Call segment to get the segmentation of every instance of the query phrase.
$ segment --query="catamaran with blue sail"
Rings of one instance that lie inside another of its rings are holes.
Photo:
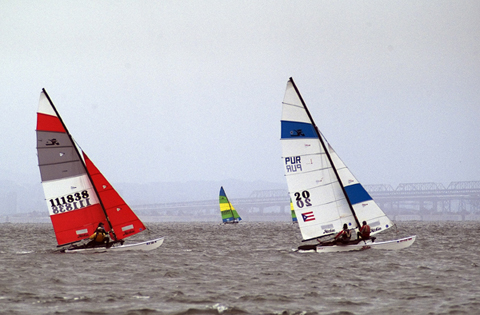
[[[382,242],[376,242],[374,237],[362,240],[356,237],[361,226],[360,222],[366,221],[371,229],[371,236],[392,228],[394,224],[376,203],[340,158],[316,126],[310,113],[292,78],[290,78],[287,85],[282,107],[281,130],[281,138],[284,170],[290,195],[301,233],[304,241],[318,241],[318,244],[300,246],[298,250],[313,250],[319,252],[334,252],[366,249],[370,248],[383,249],[399,249],[408,247],[415,241],[416,235],[400,239]],[[338,244],[332,241],[336,234],[342,231],[345,224],[349,231],[353,232],[353,239],[347,243]]]

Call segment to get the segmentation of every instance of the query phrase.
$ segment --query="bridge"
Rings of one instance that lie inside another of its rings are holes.
[[[400,184],[395,189],[390,185],[365,185],[365,188],[379,205],[392,219],[421,220],[434,216],[443,215],[457,220],[480,219],[480,181],[464,181],[460,182],[452,182],[445,188],[442,184],[429,182],[425,183],[408,183]],[[243,218],[249,220],[282,221],[290,219],[290,205],[288,192],[284,190],[263,190],[254,192],[247,198],[229,199]],[[156,216],[197,220],[220,220],[218,200],[213,200],[167,203],[147,204],[132,206],[133,210],[140,215],[149,216]]]
[[[423,213],[432,214],[445,213],[450,214],[454,213],[459,214],[480,214],[480,181],[463,181],[461,182],[451,182],[446,189],[442,184],[436,183],[424,183],[400,184],[395,190],[389,185],[368,185],[364,187],[371,195],[384,211],[394,214],[409,213]]]

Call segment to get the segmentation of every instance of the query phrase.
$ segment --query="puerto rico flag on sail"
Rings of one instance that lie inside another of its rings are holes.
[[[316,220],[315,219],[313,211],[309,211],[311,212],[302,213],[302,217],[304,222],[312,221]]]

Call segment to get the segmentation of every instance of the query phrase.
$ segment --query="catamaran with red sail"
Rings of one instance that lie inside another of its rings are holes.
[[[50,216],[58,244],[66,252],[95,251],[154,250],[163,244],[163,237],[143,242],[125,245],[123,240],[146,230],[145,226],[142,222],[73,139],[46,91],[42,89],[40,96],[36,127],[38,160],[42,183]],[[93,247],[82,244],[82,240],[87,240],[95,231],[99,223],[103,223],[106,231],[110,235],[111,243]]]

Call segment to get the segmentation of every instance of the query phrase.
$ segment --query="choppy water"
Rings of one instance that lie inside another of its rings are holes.
[[[1,224],[0,314],[287,314],[480,314],[480,269],[478,236],[480,224],[475,222],[436,223],[412,222],[399,224],[398,234],[390,231],[378,238],[383,240],[417,234],[417,241],[409,248],[398,251],[371,250],[345,253],[301,254],[292,251],[300,242],[298,227],[289,223],[261,223],[243,222],[232,227],[213,223],[187,223],[149,224],[151,235],[138,235],[139,240],[162,235],[166,236],[165,242],[159,249],[149,252],[126,252],[91,254],[61,254],[55,252],[56,241],[50,224]]]

